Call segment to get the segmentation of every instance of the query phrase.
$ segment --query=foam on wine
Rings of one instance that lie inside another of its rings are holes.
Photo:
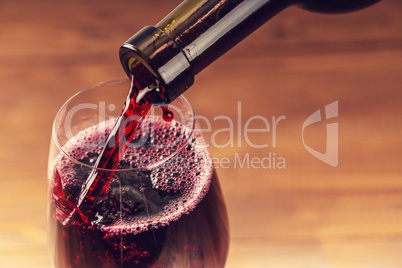
[[[92,220],[111,236],[122,232],[136,234],[150,229],[166,226],[171,222],[192,211],[208,191],[212,174],[212,168],[203,138],[192,134],[192,130],[187,128],[177,121],[167,122],[156,116],[148,116],[144,120],[127,147],[117,167],[118,171],[113,175],[107,192],[93,207],[96,217]],[[58,172],[60,179],[53,178],[54,183],[59,180],[64,190],[63,200],[67,200],[74,204],[90,171],[89,167],[94,165],[114,124],[114,120],[109,120],[83,130],[66,143],[62,150],[71,158],[61,154],[56,158],[55,168]],[[66,216],[62,211],[60,203],[54,200],[57,208],[56,216],[61,223]],[[117,206],[114,202],[120,202]],[[71,159],[78,159],[78,162]]]

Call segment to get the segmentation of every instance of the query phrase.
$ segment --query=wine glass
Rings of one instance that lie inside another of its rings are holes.
[[[109,184],[105,185],[106,193],[92,202],[90,208],[80,211],[81,222],[71,220],[72,213],[77,207],[81,193],[107,138],[119,115],[130,85],[129,80],[117,80],[98,84],[80,92],[68,100],[60,109],[54,121],[50,149],[48,175],[48,198],[49,248],[53,267],[59,268],[140,267],[223,267],[226,259],[229,240],[227,214],[217,176],[203,138],[195,129],[194,114],[190,103],[182,95],[168,106],[174,115],[174,120],[163,120],[161,108],[154,106],[137,131],[115,170],[101,170],[112,175]]]

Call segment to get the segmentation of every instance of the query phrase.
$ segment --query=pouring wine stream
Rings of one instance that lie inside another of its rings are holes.
[[[112,130],[108,136],[105,146],[99,155],[95,163],[91,172],[82,187],[77,204],[62,224],[66,224],[72,221],[76,224],[88,223],[88,217],[93,216],[92,210],[94,205],[107,191],[114,172],[110,170],[116,169],[123,154],[129,143],[132,139],[141,123],[152,107],[152,103],[146,99],[147,93],[154,90],[159,92],[159,87],[154,85],[142,88],[132,75],[130,88],[121,114],[117,120]],[[163,107],[163,118],[169,120],[173,119],[173,114],[165,107]]]

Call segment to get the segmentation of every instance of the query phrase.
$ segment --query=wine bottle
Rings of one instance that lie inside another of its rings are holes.
[[[120,48],[120,60],[125,71],[130,77],[133,73],[144,87],[157,82],[160,90],[160,99],[155,101],[170,103],[190,87],[194,82],[194,76],[270,19],[289,6],[296,5],[311,11],[326,13],[342,13],[361,9],[375,3],[380,0],[187,0],[183,2],[155,26],[147,26],[126,41]]]

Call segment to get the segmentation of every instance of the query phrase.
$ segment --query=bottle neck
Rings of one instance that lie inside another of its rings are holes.
[[[165,93],[162,97],[163,102],[169,103],[179,96],[193,84],[195,76],[210,64],[278,13],[296,1],[294,0],[240,0],[236,1],[228,0],[187,0],[182,3],[154,27],[150,26],[145,27],[124,43],[120,49],[120,57],[123,67],[128,75],[134,74],[139,79],[149,80],[149,77],[154,77],[163,88]]]
[[[158,82],[163,89],[164,94],[161,98],[163,102],[170,103],[190,87],[194,81],[194,76],[262,25],[284,9],[294,4],[309,10],[327,13],[339,13],[357,10],[375,3],[380,0],[234,0],[186,0],[154,27],[148,25],[124,43],[120,49],[120,57],[122,65],[128,75],[134,74],[146,84],[150,77]]]

